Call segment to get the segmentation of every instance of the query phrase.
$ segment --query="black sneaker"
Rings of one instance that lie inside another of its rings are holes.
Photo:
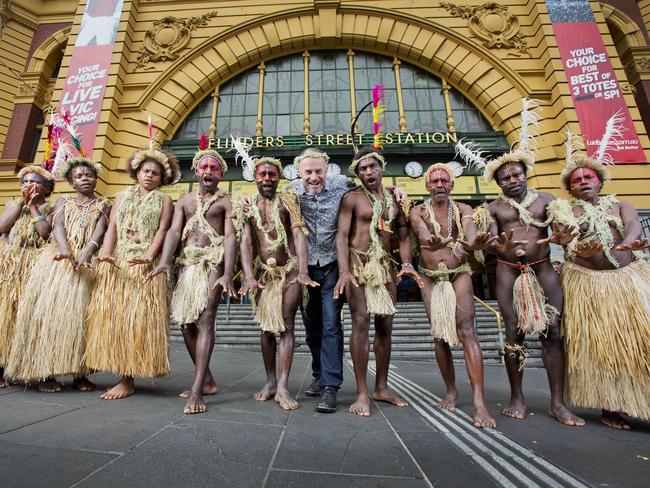
[[[304,391],[305,395],[314,397],[322,395],[321,394],[320,378],[314,378],[310,385]]]
[[[323,413],[334,413],[336,410],[337,401],[336,403],[336,392],[335,388],[327,386],[323,388],[320,398],[319,402],[315,408],[316,411]]]

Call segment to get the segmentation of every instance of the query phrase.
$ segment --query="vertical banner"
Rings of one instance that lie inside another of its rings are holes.
[[[622,140],[617,141],[617,148],[609,152],[616,163],[628,163],[645,162],[646,158],[606,50],[588,0],[545,0],[547,5],[574,103],[588,156],[594,154],[604,133],[607,120],[616,113],[625,120]]]
[[[81,23],[81,28],[76,41],[58,109],[59,113],[67,115],[73,125],[77,126],[77,130],[84,152],[91,158],[114,47],[115,38],[123,5],[123,0],[88,0]]]

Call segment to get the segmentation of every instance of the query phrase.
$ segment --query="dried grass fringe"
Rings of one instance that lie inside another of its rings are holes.
[[[85,308],[90,298],[90,292],[94,275],[92,271],[84,269],[75,272],[68,260],[56,262],[52,259],[59,252],[57,247],[53,245],[45,248],[38,258],[26,283],[18,308],[16,324],[7,370],[10,376],[27,382],[44,380],[52,376],[67,374],[84,375],[90,372],[81,366],[85,342]]]
[[[287,274],[297,267],[297,258],[291,256],[288,262],[283,266],[278,266],[271,262],[264,265],[259,258],[256,261],[256,268],[263,271],[259,280],[264,286],[254,304],[256,310],[256,314],[255,318],[263,332],[281,333],[286,330],[283,314],[283,309],[282,305]]]
[[[378,259],[374,259],[365,255],[364,253],[351,248],[352,273],[358,281],[364,288],[364,292],[368,314],[383,316],[395,315],[396,311],[392,298],[385,284],[391,281],[390,263],[389,258]],[[363,263],[361,257],[367,257],[367,262]]]
[[[577,406],[622,411],[636,418],[650,421],[650,269],[644,261],[637,261],[620,269],[597,271],[581,267],[565,261],[561,276],[565,298],[564,307],[563,328],[567,353],[566,382],[566,394],[569,401]]]
[[[115,257],[121,269],[117,269],[107,263],[99,263],[92,299],[87,311],[86,349],[83,362],[87,368],[100,371],[109,371],[121,376],[155,377],[168,374],[170,370],[168,351],[168,332],[169,328],[167,280],[157,279],[146,285],[143,284],[143,279],[156,263],[149,265],[129,266],[123,248],[118,245]]]
[[[534,271],[530,266],[526,266],[525,270],[516,278],[513,289],[513,307],[518,318],[518,328],[522,333],[531,334],[545,334],[550,324],[557,318],[559,311],[554,307],[547,303],[547,299]]]
[[[23,293],[31,269],[42,249],[32,248],[12,248],[5,242],[2,247],[2,253],[0,257],[0,367],[6,366],[9,360],[12,342],[15,330],[15,325],[19,300]]]

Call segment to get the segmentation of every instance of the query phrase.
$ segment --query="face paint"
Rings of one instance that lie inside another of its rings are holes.
[[[446,170],[440,169],[436,169],[430,173],[428,183],[430,187],[435,189],[438,188],[444,189],[451,192],[451,178]]]
[[[585,167],[581,167],[573,171],[569,179],[570,191],[584,184],[588,184],[597,182],[600,183],[597,173],[593,169]]]
[[[276,166],[269,163],[265,163],[264,165],[259,165],[256,169],[255,177],[257,181],[275,181],[279,180],[279,172]]]
[[[196,177],[200,180],[206,175],[208,175],[218,182],[222,179],[223,175],[223,168],[219,160],[215,156],[207,155],[202,158],[199,161],[196,168]]]
[[[42,176],[37,173],[27,173],[23,178],[21,182],[21,187],[27,186],[28,185],[32,183],[35,184],[43,186],[45,184],[45,180]]]

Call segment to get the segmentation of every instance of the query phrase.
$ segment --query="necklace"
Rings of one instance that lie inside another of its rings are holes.
[[[382,189],[384,198],[382,203],[374,194],[370,192],[364,187],[362,187],[367,197],[373,208],[373,214],[371,224],[371,230],[379,229],[381,231],[392,232],[390,229],[392,221],[396,213],[394,208],[392,196],[384,189]],[[383,213],[386,208],[388,215],[388,220],[383,220]]]
[[[89,223],[90,211],[90,207],[97,201],[96,197],[86,203],[80,204],[82,203],[77,203],[73,197],[73,201],[77,208],[81,210],[82,217],[79,225],[80,225],[81,229],[85,229]]]
[[[528,189],[526,194],[521,203],[518,202],[513,199],[506,196],[502,193],[500,193],[498,198],[517,210],[521,222],[528,227],[532,225],[539,228],[547,227],[550,223],[553,217],[548,216],[546,220],[541,222],[534,219],[534,218],[528,209],[538,198],[538,193],[533,189]]]

